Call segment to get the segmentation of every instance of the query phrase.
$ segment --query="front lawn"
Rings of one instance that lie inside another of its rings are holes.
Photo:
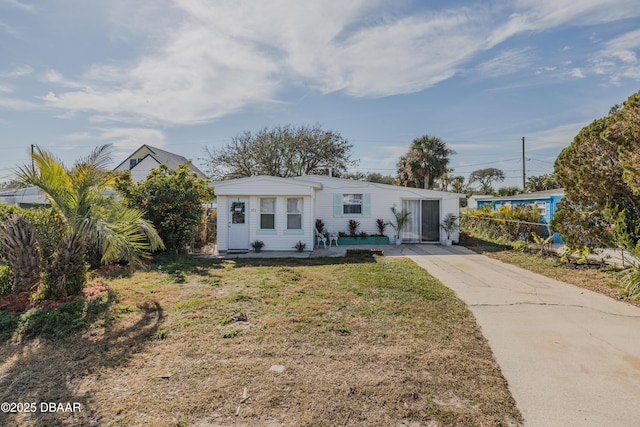
[[[0,414],[0,425],[102,425],[125,426],[249,425],[382,426],[411,425],[517,425],[522,420],[494,358],[471,313],[449,290],[409,260],[359,256],[350,258],[278,260],[195,260],[188,258],[164,258],[150,269],[129,276],[112,272],[101,279],[113,290],[110,305],[85,329],[57,338],[40,337],[33,331],[21,342],[21,330],[9,321],[14,329],[3,331],[13,337],[0,346],[0,401],[81,403],[81,413]],[[0,325],[8,313],[0,313]]]

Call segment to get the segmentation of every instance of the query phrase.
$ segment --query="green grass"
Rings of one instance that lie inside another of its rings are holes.
[[[82,299],[62,304],[57,309],[32,309],[22,313],[0,311],[0,343],[12,338],[19,339],[38,337],[51,339],[56,338],[64,338],[86,328],[93,323],[105,313],[113,303],[113,295],[107,294],[89,301]],[[118,313],[122,314],[129,311],[121,312],[119,307]]]
[[[40,336],[50,338],[38,344],[0,345],[0,386],[0,400],[17,395],[55,401],[84,401],[83,413],[72,418],[67,414],[38,414],[29,418],[16,414],[0,414],[0,425],[92,424],[117,425],[271,424],[332,426],[337,425],[463,425],[467,426],[516,425],[522,420],[499,369],[471,313],[453,293],[410,260],[355,256],[350,258],[205,261],[182,257],[162,257],[149,269],[107,279],[116,300],[98,316],[86,316],[91,310],[81,304],[53,311],[54,329],[65,331],[62,340],[50,335],[46,322],[38,322]],[[284,365],[282,373],[269,370],[274,365]],[[240,404],[244,389],[250,397]]]

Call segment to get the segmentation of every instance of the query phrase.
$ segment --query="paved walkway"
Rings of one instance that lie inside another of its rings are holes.
[[[446,247],[435,245],[406,245],[401,251],[454,291],[469,306],[489,343],[528,426],[640,426],[640,308],[488,258],[458,246]]]

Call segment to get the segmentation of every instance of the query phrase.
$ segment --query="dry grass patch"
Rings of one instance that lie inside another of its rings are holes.
[[[493,356],[471,313],[454,294],[409,260],[376,258],[291,260],[187,261],[183,259],[165,260],[156,269],[106,281],[118,297],[111,308],[85,332],[54,341],[7,342],[0,346],[0,401],[81,402],[83,410],[81,414],[0,414],[0,425],[175,425],[225,426],[229,425],[388,426],[413,425],[516,425],[522,420]]]

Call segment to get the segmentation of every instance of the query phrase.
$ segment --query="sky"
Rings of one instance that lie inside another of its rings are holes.
[[[522,184],[522,140],[525,136],[526,176],[550,173],[558,153],[571,142],[579,130],[640,89],[640,8],[637,0],[488,0],[479,1],[273,0],[269,1],[163,0],[0,0],[0,182],[11,179],[17,166],[28,164],[31,144],[51,152],[68,165],[103,144],[111,144],[114,168],[143,143],[185,156],[205,171],[205,148],[221,147],[242,133],[280,125],[314,126],[338,132],[353,145],[354,171],[395,175],[396,163],[414,139],[426,135],[437,136],[456,152],[449,163],[455,174],[467,177],[474,170],[491,167],[502,169],[508,178],[500,186]]]

